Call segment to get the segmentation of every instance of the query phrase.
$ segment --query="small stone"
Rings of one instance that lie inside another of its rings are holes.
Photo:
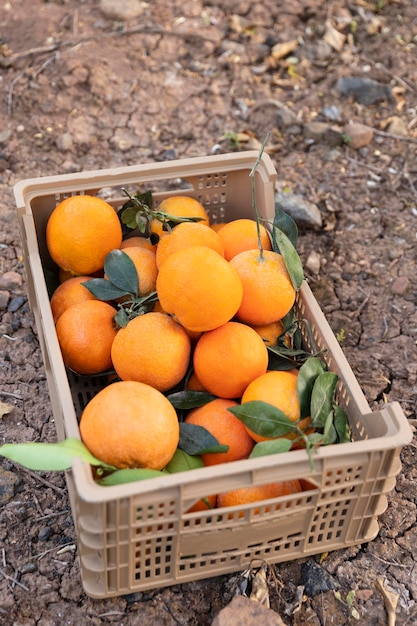
[[[355,149],[359,149],[369,145],[373,138],[373,131],[370,127],[360,123],[350,123],[345,126],[344,131],[345,136],[347,137],[346,142],[351,147]]]
[[[56,142],[57,148],[61,151],[70,151],[73,147],[73,141],[72,137],[70,133],[63,133],[57,138]]]
[[[305,264],[306,268],[314,274],[319,274],[321,266],[321,259],[319,255],[314,251],[311,251],[309,255]]]
[[[124,0],[121,3],[120,0],[100,0],[100,9],[104,15],[108,18],[121,21],[138,17],[143,12],[144,8],[143,3],[138,0]]]
[[[240,595],[234,598],[215,618],[212,623],[212,626],[258,626],[262,623],[262,626],[285,626],[285,624],[280,616],[274,611],[256,601]]]
[[[283,108],[285,109],[281,109],[277,112],[276,119],[277,128],[283,133],[288,134],[297,134],[301,133],[302,128],[297,116],[294,112],[289,109]]]
[[[318,227],[322,227],[322,217],[320,211],[316,205],[307,201],[299,195],[286,192],[278,192],[275,196],[275,204],[280,208],[291,216],[297,223],[305,226]]]
[[[406,276],[400,276],[394,280],[391,286],[391,292],[395,295],[397,295],[402,296],[406,294],[410,287],[410,279]]]
[[[0,133],[0,145],[2,144],[6,144],[10,138],[12,134],[11,130],[5,130],[1,132]]]
[[[340,110],[337,106],[333,105],[329,106],[322,109],[322,114],[328,119],[332,121],[339,122],[341,121],[341,114]]]
[[[8,291],[4,290],[0,290],[0,310],[2,310],[6,309],[10,298],[10,294]]]
[[[309,140],[316,143],[325,143],[331,147],[335,147],[341,144],[343,140],[342,132],[337,128],[325,122],[307,122],[303,128],[303,132],[305,139]]]
[[[53,532],[52,528],[49,526],[45,526],[40,529],[38,535],[38,539],[41,541],[46,541],[52,536]]]
[[[36,562],[28,562],[24,564],[20,569],[21,574],[24,574],[36,572],[38,568]]]
[[[2,289],[10,291],[13,291],[21,286],[23,281],[22,276],[18,273],[13,271],[9,271],[4,273],[4,274],[0,276],[0,290]]]
[[[0,466],[0,505],[3,505],[10,501],[15,495],[16,489],[19,484],[20,480],[16,474],[10,471],[4,469]]]
[[[391,117],[391,119],[389,124],[387,128],[387,132],[397,135],[406,136],[408,135],[407,127],[403,119],[397,116]]]
[[[301,565],[301,576],[300,583],[304,586],[304,590],[307,596],[312,597],[320,593],[323,593],[331,590],[336,589],[336,583],[330,574],[319,565],[313,561],[307,561]]]
[[[358,103],[365,105],[375,104],[384,100],[391,101],[393,98],[391,88],[387,85],[366,77],[341,77],[336,84],[336,89],[342,94],[349,97],[353,97]]]
[[[26,297],[20,296],[11,299],[9,303],[7,308],[8,312],[15,312],[21,308],[26,301]]]

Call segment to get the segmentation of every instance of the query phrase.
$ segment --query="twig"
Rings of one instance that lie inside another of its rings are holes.
[[[385,587],[383,579],[380,578],[376,580],[376,586],[383,596],[384,602],[388,617],[388,626],[395,626],[396,622],[396,611],[398,603],[399,598],[399,594],[389,590]]]
[[[51,488],[60,494],[65,494],[65,489],[60,488],[56,486],[52,483],[43,478],[34,472],[22,466],[21,469],[28,473],[32,478],[34,478],[46,486]]]
[[[364,167],[378,174],[379,175],[383,174],[383,170],[377,167],[367,163],[359,161],[348,155],[345,155],[348,161],[356,165]]]
[[[19,586],[26,591],[29,591],[29,588],[24,585],[17,580],[16,577],[16,572],[14,577],[12,577],[8,575],[1,569],[0,570],[0,574],[2,574],[5,579],[12,582],[14,585],[18,585]]]
[[[404,135],[400,135],[383,131],[373,128],[373,130],[374,134],[379,136],[398,140],[407,141],[413,143],[417,143],[417,138]]]
[[[23,400],[23,398],[17,394],[0,390],[0,395],[3,397],[9,398],[13,398],[19,400]]]
[[[36,518],[36,521],[41,521],[52,518],[62,515],[70,513],[70,509],[64,509],[64,510],[57,512],[44,515],[41,516]]]
[[[359,317],[359,316],[366,305],[370,298],[370,294],[368,294],[361,303],[357,309],[353,311],[348,314],[350,318]]]
[[[13,80],[10,85],[7,97],[7,107],[8,115],[11,116],[12,112],[13,91],[15,86],[20,79],[25,74],[25,70],[21,72],[13,79]]]

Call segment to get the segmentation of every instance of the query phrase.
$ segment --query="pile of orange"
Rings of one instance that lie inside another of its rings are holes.
[[[282,319],[293,307],[296,294],[281,254],[273,251],[268,231],[253,220],[237,219],[223,225],[212,225],[202,204],[188,196],[174,196],[163,201],[157,209],[173,216],[199,219],[195,221],[181,221],[168,228],[155,219],[152,223],[151,232],[160,236],[157,244],[139,236],[123,240],[119,219],[113,207],[97,197],[82,195],[67,198],[51,213],[46,232],[48,251],[63,276],[69,277],[60,284],[51,298],[51,308],[64,363],[78,375],[92,375],[115,371],[117,381],[103,388],[87,405],[81,417],[80,430],[82,439],[91,452],[105,463],[118,468],[139,467],[163,469],[171,459],[179,444],[179,422],[177,413],[166,395],[172,389],[203,389],[215,396],[214,400],[187,413],[185,422],[206,428],[220,444],[228,446],[228,452],[208,452],[200,456],[205,466],[247,459],[260,437],[251,431],[228,409],[242,402],[258,400],[270,403],[283,411],[294,423],[300,419],[300,408],[296,392],[297,371],[268,371],[268,345],[275,343],[283,331]],[[104,302],[94,297],[84,284],[93,276],[104,276],[104,263],[107,253],[121,249],[133,261],[138,275],[140,297],[155,291],[158,299],[153,311],[136,315],[121,329],[115,322],[115,316],[124,299]],[[192,510],[233,506],[301,491],[299,481],[279,481],[272,484],[249,487],[201,499]]]

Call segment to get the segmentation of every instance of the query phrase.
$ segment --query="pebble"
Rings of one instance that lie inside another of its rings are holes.
[[[123,0],[123,3],[118,0],[100,0],[100,9],[104,15],[108,18],[121,21],[138,17],[144,10],[143,2],[139,0]]]
[[[277,111],[276,120],[277,127],[282,133],[287,134],[301,134],[302,128],[297,116],[296,113],[288,109],[284,108]]]
[[[72,137],[70,133],[63,133],[57,137],[56,143],[58,150],[65,152],[66,151],[70,151],[73,147],[73,141]]]
[[[8,291],[4,290],[0,290],[0,310],[2,310],[6,309],[10,298],[10,294]]]
[[[395,295],[399,295],[401,296],[406,294],[410,287],[410,279],[406,276],[401,276],[396,278],[393,282],[391,286],[391,292]]]
[[[396,116],[392,117],[386,131],[392,134],[404,136],[408,136],[408,134],[407,127],[405,123],[400,117]]]
[[[38,533],[38,537],[39,541],[46,541],[53,535],[53,531],[51,527],[49,526],[45,526],[40,529]]]
[[[328,119],[332,121],[339,122],[341,121],[341,114],[340,110],[337,106],[333,105],[326,107],[324,107],[321,112]]]
[[[10,138],[12,134],[11,130],[5,130],[1,132],[0,133],[0,145],[3,144],[7,143]]]
[[[12,298],[7,307],[7,311],[13,313],[20,309],[27,300],[26,297],[20,296]]]
[[[8,271],[0,276],[0,290],[5,290],[12,291],[20,287],[21,287],[23,281],[22,277],[19,273],[12,271]]]
[[[14,496],[18,485],[20,480],[16,474],[1,467],[0,468],[0,505],[3,505],[10,501]]]
[[[307,561],[301,565],[301,573],[300,584],[304,586],[305,593],[309,598],[336,588],[336,584],[332,576],[318,564],[313,561]]]
[[[355,149],[359,149],[369,145],[373,138],[373,129],[366,125],[357,122],[348,124],[344,128],[344,133],[347,137],[347,142],[349,146]]]
[[[275,203],[280,208],[291,216],[297,223],[305,226],[318,227],[322,227],[322,217],[320,211],[316,205],[306,200],[299,195],[288,192],[277,192],[275,195]]]
[[[309,122],[304,125],[303,130],[304,137],[312,142],[319,143],[325,143],[331,147],[335,147],[343,143],[343,136],[341,130],[325,122]]]
[[[314,274],[319,274],[321,266],[321,259],[319,255],[314,251],[315,250],[311,251],[306,261],[305,266],[306,268]]]
[[[267,607],[252,599],[239,595],[234,598],[226,607],[221,610],[212,623],[212,626],[258,626],[262,623],[262,626],[286,626],[279,614]]]
[[[354,98],[359,104],[368,105],[375,104],[384,100],[392,101],[393,97],[391,88],[387,85],[366,77],[341,77],[336,84],[336,89],[343,95]]]

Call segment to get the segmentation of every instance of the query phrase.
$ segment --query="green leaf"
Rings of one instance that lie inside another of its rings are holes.
[[[111,486],[144,480],[157,477],[165,476],[167,472],[150,469],[142,468],[127,468],[125,469],[117,470],[110,474],[102,478],[97,480],[97,484],[104,486]]]
[[[129,292],[120,289],[107,279],[101,278],[94,278],[82,283],[88,290],[93,295],[100,300],[106,301],[110,301],[119,298],[128,294]]]
[[[197,425],[181,422],[180,425],[180,437],[178,447],[192,456],[210,453],[228,452],[229,446],[219,444],[218,440],[205,428]]]
[[[300,405],[301,418],[310,416],[311,412],[310,406],[312,390],[317,377],[327,369],[325,365],[318,357],[309,357],[300,368],[297,380],[297,394],[299,399]]]
[[[0,455],[5,457],[31,470],[46,471],[63,471],[71,468],[73,459],[79,457],[84,461],[92,465],[97,466],[112,467],[95,458],[81,441],[75,438],[69,438],[61,442],[56,443],[26,442],[28,443],[6,444],[0,446]]]
[[[165,468],[168,473],[174,473],[192,470],[197,468],[204,467],[204,464],[200,456],[193,456],[181,449],[179,449],[178,447],[171,460]]]
[[[256,443],[250,455],[249,454],[249,458],[254,458],[274,454],[287,452],[292,448],[293,441],[282,437],[283,438],[274,439],[266,441]]]
[[[125,328],[130,320],[131,319],[129,315],[126,310],[122,307],[121,306],[115,315],[114,319],[117,325],[121,328]]]
[[[127,254],[121,250],[116,249],[107,254],[104,264],[104,270],[107,277],[116,287],[125,292],[131,293],[137,296],[139,292],[139,282],[136,268],[133,262]]]
[[[325,422],[323,433],[323,445],[333,444],[337,442],[337,434],[333,424],[333,418],[334,416],[333,411],[329,412],[329,413]]]
[[[284,232],[278,228],[273,228],[273,235],[279,247],[279,251],[283,258],[292,283],[295,290],[299,289],[304,279],[304,274],[301,260],[296,249],[290,240]]]
[[[328,414],[332,411],[336,386],[338,381],[338,377],[335,373],[329,372],[322,372],[316,379],[313,386],[311,397],[311,425],[317,428],[324,428]]]
[[[174,408],[181,410],[187,410],[203,406],[204,405],[216,398],[216,396],[207,392],[193,391],[180,391],[172,393],[167,396],[168,400],[173,404]]]
[[[275,203],[275,214],[273,223],[274,227],[282,231],[288,238],[295,248],[297,244],[298,232],[298,227],[296,223],[290,215],[282,209],[280,208],[279,203]]]
[[[334,408],[334,425],[337,435],[339,443],[346,443],[352,441],[350,426],[345,412],[341,406],[335,405]]]
[[[250,401],[237,406],[228,408],[228,410],[241,420],[251,431],[257,434],[270,439],[279,437],[285,434],[297,430],[293,423],[282,411],[270,404],[262,401]]]

